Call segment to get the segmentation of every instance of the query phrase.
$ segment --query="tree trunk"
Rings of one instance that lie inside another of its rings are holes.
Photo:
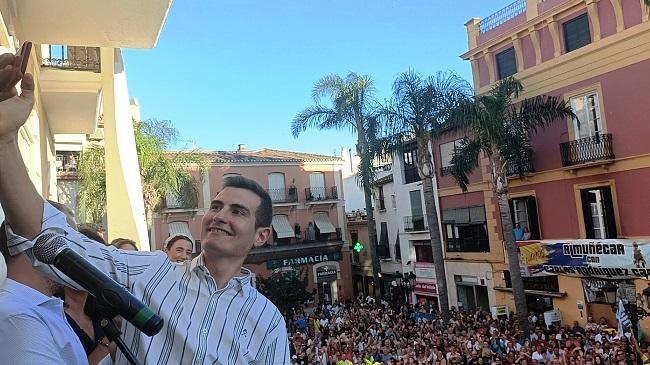
[[[444,321],[448,321],[451,317],[449,309],[448,291],[444,258],[436,205],[433,192],[433,182],[431,177],[425,177],[423,183],[424,200],[427,220],[429,230],[431,247],[433,254],[433,258],[436,276],[436,280],[439,306]]]
[[[372,261],[373,287],[374,297],[379,298],[381,294],[381,284],[379,276],[381,269],[379,259],[377,253],[377,245],[376,232],[372,199],[372,192],[371,188],[372,184],[370,171],[371,167],[368,156],[366,156],[368,149],[365,139],[364,130],[358,130],[357,153],[361,159],[360,168],[361,177],[364,194],[365,206],[367,217],[368,239],[369,237],[368,249]]]
[[[426,216],[430,237],[430,243],[433,255],[434,266],[436,275],[436,280],[440,310],[444,321],[448,321],[451,317],[449,309],[448,290],[446,276],[445,264],[439,225],[437,209],[433,191],[434,187],[432,178],[434,174],[432,158],[429,149],[430,138],[418,138],[417,142],[418,146],[418,172],[423,181],[423,192]]]
[[[510,212],[510,206],[508,202],[508,188],[505,163],[502,162],[498,151],[494,150],[491,157],[493,188],[498,200],[499,209],[502,225],[503,236],[508,262],[515,306],[515,312],[520,331],[522,331],[524,338],[528,338],[529,332],[529,326],[527,316],[528,311],[526,301],[526,297],[520,269],[519,252],[515,239],[513,229],[513,224]]]

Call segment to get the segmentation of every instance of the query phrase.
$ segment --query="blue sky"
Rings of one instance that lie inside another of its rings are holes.
[[[378,100],[389,99],[394,76],[411,68],[426,76],[441,70],[454,70],[471,81],[470,65],[458,57],[467,50],[467,38],[464,23],[474,16],[485,17],[507,5],[512,0],[293,0],[175,0],[156,48],[149,50],[124,50],[130,93],[140,101],[143,118],[169,119],[179,131],[182,140],[193,141],[202,149],[234,150],[240,142],[252,149],[265,147],[315,153],[332,154],[341,147],[354,147],[354,136],[347,131],[307,131],[295,140],[290,133],[290,122],[299,111],[312,104],[311,91],[313,84],[324,75],[332,73],[343,75],[350,71],[369,75],[375,80]],[[192,142],[179,142],[177,148],[189,147]]]

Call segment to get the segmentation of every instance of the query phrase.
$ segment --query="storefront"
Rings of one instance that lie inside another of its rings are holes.
[[[416,262],[415,267],[416,283],[413,292],[416,302],[420,304],[425,304],[427,303],[434,308],[439,308],[438,299],[438,294],[434,267],[432,263]]]

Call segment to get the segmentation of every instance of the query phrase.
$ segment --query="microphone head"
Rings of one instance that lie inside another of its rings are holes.
[[[67,243],[63,235],[56,233],[45,233],[38,238],[34,244],[33,249],[34,258],[46,264],[53,264],[56,257],[63,248],[67,247]]]

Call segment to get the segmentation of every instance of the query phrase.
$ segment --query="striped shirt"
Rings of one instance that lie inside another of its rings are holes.
[[[289,351],[285,321],[278,309],[251,285],[250,272],[242,267],[241,275],[230,280],[224,288],[219,289],[204,264],[202,255],[184,264],[171,263],[163,252],[124,251],[89,240],[68,226],[64,215],[45,202],[41,232],[59,230],[64,233],[70,247],[126,288],[164,319],[164,326],[158,334],[152,337],[143,334],[125,320],[122,329],[124,341],[143,364],[289,364]],[[8,248],[12,254],[25,251],[33,260],[32,242],[17,235],[8,227]],[[33,265],[64,285],[77,287],[70,279],[52,267],[36,261]],[[115,364],[129,364],[124,356],[120,353]]]

